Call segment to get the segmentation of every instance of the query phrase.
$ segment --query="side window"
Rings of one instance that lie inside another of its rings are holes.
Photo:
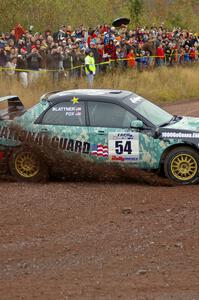
[[[42,124],[56,125],[77,126],[85,126],[85,111],[84,102],[79,102],[74,104],[70,102],[62,102],[55,105],[48,110],[43,117],[42,122]]]
[[[131,121],[135,120],[138,118],[137,117],[118,105],[110,103],[102,102],[88,102],[88,108],[90,121],[90,125],[94,127],[102,127],[123,128],[130,128]]]

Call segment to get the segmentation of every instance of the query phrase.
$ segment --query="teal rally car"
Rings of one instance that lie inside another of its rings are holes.
[[[62,151],[66,156],[75,157],[91,162],[122,165],[127,168],[131,167],[140,169],[156,171],[179,183],[188,184],[197,182],[199,177],[199,118],[174,116],[142,97],[129,91],[97,89],[57,91],[45,94],[35,106],[26,111],[18,96],[8,96],[0,98],[0,174],[12,174],[17,180],[39,181],[45,173],[53,173],[52,167],[42,156],[27,147],[26,141],[31,139],[34,144],[42,147],[45,143],[47,137],[53,148]],[[18,136],[15,127],[22,129],[22,133]]]

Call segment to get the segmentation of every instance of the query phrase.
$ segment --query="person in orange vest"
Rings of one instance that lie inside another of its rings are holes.
[[[135,49],[131,48],[130,51],[127,56],[128,66],[128,67],[133,68],[137,65],[136,64],[134,50]]]
[[[195,61],[196,57],[196,51],[194,46],[190,48],[189,57],[190,57],[190,61],[193,62]]]

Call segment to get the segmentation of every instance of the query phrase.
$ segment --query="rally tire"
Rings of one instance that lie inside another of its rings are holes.
[[[199,153],[193,149],[188,147],[179,147],[170,151],[166,157],[164,163],[164,171],[167,178],[171,179],[176,182],[182,184],[192,184],[197,182],[199,178],[198,176],[199,174]]]
[[[35,153],[30,149],[25,149],[21,148],[14,151],[13,152],[10,157],[9,162],[9,167],[11,175],[18,181],[35,182],[46,181],[48,177],[48,170],[42,159],[42,157],[36,153]]]

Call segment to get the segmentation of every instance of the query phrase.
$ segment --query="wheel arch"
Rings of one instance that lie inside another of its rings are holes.
[[[176,144],[172,145],[165,149],[161,156],[159,167],[160,173],[163,174],[164,174],[164,161],[166,157],[169,153],[171,151],[174,149],[181,148],[181,147],[185,147],[189,148],[193,150],[196,150],[199,154],[199,151],[195,144],[189,143],[178,143],[180,144]]]
[[[49,175],[49,166],[46,162],[42,152],[43,151],[38,150],[36,152],[34,148],[29,147],[29,145],[20,145],[16,147],[13,147],[8,160],[9,173],[15,177],[18,181],[31,181],[36,182],[41,181],[45,181],[48,179]],[[20,151],[21,153],[26,152],[32,153],[37,160],[39,164],[39,170],[38,174],[36,174],[31,178],[26,178],[18,172],[16,170],[15,163],[15,159],[18,154],[20,155]]]

